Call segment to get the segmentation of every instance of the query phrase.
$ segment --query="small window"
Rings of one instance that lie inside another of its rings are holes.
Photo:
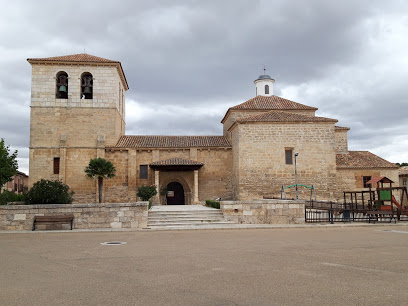
[[[269,94],[269,85],[265,85],[265,94]]]
[[[59,157],[55,157],[53,163],[53,170],[54,174],[59,174],[60,172],[60,159]]]
[[[403,186],[407,186],[407,179],[403,179]]]
[[[293,150],[291,149],[286,149],[285,152],[285,158],[286,164],[293,164]]]
[[[368,181],[371,180],[372,177],[370,176],[363,176],[363,184],[364,188],[369,188],[371,184],[367,184]]]
[[[147,179],[148,177],[148,166],[146,165],[140,165],[140,179]]]
[[[81,77],[81,99],[93,99],[93,75],[87,72],[85,73],[83,73]]]
[[[56,98],[61,99],[67,99],[68,97],[68,76],[66,72],[61,71],[57,73],[56,78]]]

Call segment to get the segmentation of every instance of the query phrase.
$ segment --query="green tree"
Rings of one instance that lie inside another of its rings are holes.
[[[139,186],[138,189],[137,196],[141,198],[143,202],[144,201],[149,201],[149,199],[157,194],[157,189],[155,185],[148,185],[150,186],[142,185],[144,186]]]
[[[3,137],[0,141],[0,187],[11,180],[13,176],[17,173],[18,166],[17,159],[17,149],[14,153],[10,154],[9,150],[9,146],[5,146],[5,145]]]
[[[396,165],[400,166],[398,167],[403,167],[408,166],[408,163],[404,162],[402,163],[396,163]]]
[[[115,172],[116,170],[114,166],[111,162],[99,157],[95,159],[91,159],[89,165],[85,168],[85,172],[88,177],[91,178],[97,178],[98,183],[99,197],[99,203],[102,203],[103,182],[105,178],[106,179],[111,178],[115,176]]]
[[[59,181],[54,181],[41,179],[41,180],[34,183],[32,187],[27,194],[26,199],[26,204],[71,204],[73,199],[74,192],[69,190],[69,186]]]

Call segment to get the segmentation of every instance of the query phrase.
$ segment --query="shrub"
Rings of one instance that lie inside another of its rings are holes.
[[[0,194],[0,205],[5,205],[10,202],[24,202],[25,200],[26,195],[24,194],[16,194],[16,193],[5,190],[1,193]]]
[[[210,200],[206,200],[206,206],[212,207],[218,209],[220,209],[220,202],[218,201]]]
[[[69,190],[69,186],[59,181],[53,181],[41,179],[41,180],[36,182],[27,194],[26,201],[27,204],[71,204],[73,199],[74,192]]]
[[[144,185],[139,187],[138,188],[137,196],[143,200],[141,201],[149,201],[149,199],[157,194],[157,189],[155,185],[151,185],[147,186],[148,185]]]

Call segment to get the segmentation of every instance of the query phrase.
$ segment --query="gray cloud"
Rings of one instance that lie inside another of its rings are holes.
[[[408,47],[408,21],[405,13],[408,9],[408,4],[402,1],[345,1],[339,2],[319,0],[309,1],[162,1],[124,1],[120,5],[112,1],[72,1],[65,3],[62,10],[52,1],[18,2],[7,3],[7,10],[0,11],[0,33],[2,40],[0,51],[0,135],[13,147],[23,148],[28,146],[29,130],[30,65],[26,61],[26,57],[46,57],[86,52],[98,56],[121,61],[131,89],[127,93],[127,134],[221,134],[222,127],[219,122],[228,108],[253,97],[255,93],[253,81],[262,71],[263,65],[267,66],[267,72],[276,79],[275,93],[302,103],[319,107],[319,114],[339,119],[339,124],[352,127],[349,136],[351,149],[368,149],[393,161],[408,161],[408,144],[402,140],[408,131],[406,100],[407,61],[405,53]],[[20,167],[27,167],[28,150],[22,150]]]

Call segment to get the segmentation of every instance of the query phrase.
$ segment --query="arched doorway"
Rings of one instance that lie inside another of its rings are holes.
[[[167,205],[185,205],[185,201],[184,190],[183,186],[180,183],[176,182],[172,182],[167,185],[167,190],[168,192],[166,198],[167,196]]]

